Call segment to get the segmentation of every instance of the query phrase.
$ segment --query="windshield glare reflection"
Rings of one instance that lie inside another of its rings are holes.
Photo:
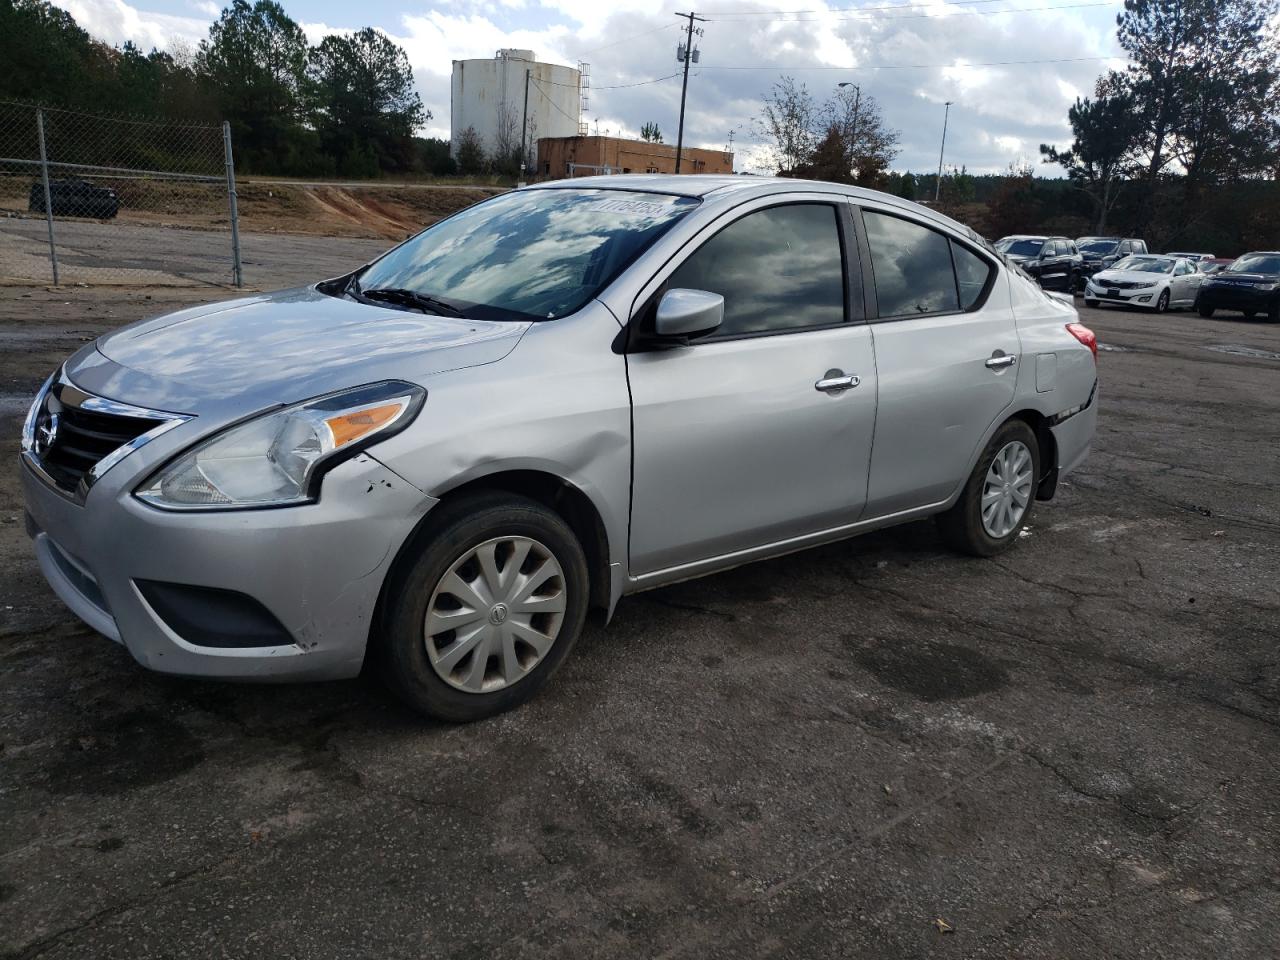
[[[574,312],[595,296],[644,250],[699,202],[694,198],[616,190],[584,189],[540,189],[511,192],[474,206],[430,228],[378,260],[359,276],[361,289],[399,288],[449,300],[471,319],[548,319]]]

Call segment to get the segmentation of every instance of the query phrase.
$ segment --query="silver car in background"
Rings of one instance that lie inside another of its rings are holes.
[[[954,548],[983,557],[1013,545],[1033,509],[1089,451],[1097,412],[1096,341],[1067,302],[1043,292],[966,227],[927,209],[885,194],[832,184],[755,178],[628,176],[554,182],[494,197],[440,222],[352,274],[305,288],[195,307],[115,331],[74,354],[40,391],[24,426],[22,453],[28,527],[46,579],[74,612],[150,668],[175,674],[244,679],[350,678],[370,660],[413,707],[446,720],[473,720],[511,707],[535,693],[566,658],[591,607],[609,617],[623,595],[931,515]]]

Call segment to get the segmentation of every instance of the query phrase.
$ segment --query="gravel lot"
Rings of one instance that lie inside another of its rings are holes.
[[[556,682],[528,708],[472,727],[434,726],[404,712],[373,682],[283,687],[221,685],[152,676],[69,616],[41,580],[24,535],[15,456],[20,415],[41,378],[78,344],[121,323],[226,292],[5,289],[0,296],[0,956],[11,957],[727,957],[1259,958],[1276,955],[1280,894],[1280,681],[1280,480],[1280,328],[1234,319],[1082,310],[1103,341],[1100,433],[1093,457],[1038,513],[1017,549],[990,562],[949,555],[926,522],[623,600],[610,629],[590,628]],[[333,242],[326,262],[360,262],[368,252]]]

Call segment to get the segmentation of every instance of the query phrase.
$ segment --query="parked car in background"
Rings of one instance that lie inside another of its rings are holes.
[[[1000,239],[995,245],[997,249],[1025,271],[1045,289],[1064,291],[1070,293],[1075,291],[1082,267],[1082,258],[1073,241],[1063,237],[1015,235]]]
[[[1263,251],[1246,253],[1217,273],[1204,279],[1198,306],[1200,315],[1207,318],[1213,316],[1216,310],[1241,311],[1248,319],[1263,313],[1271,322],[1280,322],[1280,251]]]
[[[1208,275],[1213,275],[1219,272],[1234,262],[1234,258],[1218,258],[1214,258],[1200,261],[1196,265],[1197,269],[1203,274]]]
[[[1043,292],[961,223],[894,196],[837,184],[737,177],[628,175],[548,182],[488,199],[437,223],[355,272],[307,287],[190,308],[107,334],[67,359],[38,393],[23,427],[21,470],[30,532],[44,576],[72,611],[152,669],[184,675],[263,680],[354,677],[368,658],[412,707],[452,721],[480,719],[531,697],[567,657],[591,607],[611,615],[621,596],[931,515],[952,547],[984,557],[1014,546],[1034,507],[1088,454],[1097,418],[1096,340],[1071,305]]]
[[[1164,256],[1187,259],[1195,265],[1202,261],[1206,261],[1214,259],[1214,255],[1210,253],[1172,252],[1167,252]]]
[[[116,218],[120,206],[118,196],[114,190],[85,180],[73,179],[49,181],[49,196],[51,212],[56,216],[80,217],[102,219]],[[46,213],[44,186],[42,181],[32,182],[29,193],[29,212]]]
[[[1077,291],[1083,290],[1086,280],[1100,270],[1106,269],[1126,256],[1149,253],[1145,243],[1142,239],[1115,237],[1083,237],[1077,239],[1076,244],[1082,258]]]
[[[1086,305],[1092,307],[1105,303],[1147,308],[1159,312],[1178,307],[1191,307],[1196,304],[1203,277],[1188,259],[1160,255],[1129,256],[1106,270],[1100,271],[1087,281],[1084,295]]]

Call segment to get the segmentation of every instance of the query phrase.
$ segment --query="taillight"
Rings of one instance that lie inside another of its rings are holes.
[[[1096,334],[1089,328],[1080,323],[1074,322],[1066,325],[1066,330],[1082,344],[1090,349],[1095,359],[1097,354],[1098,347]]]

